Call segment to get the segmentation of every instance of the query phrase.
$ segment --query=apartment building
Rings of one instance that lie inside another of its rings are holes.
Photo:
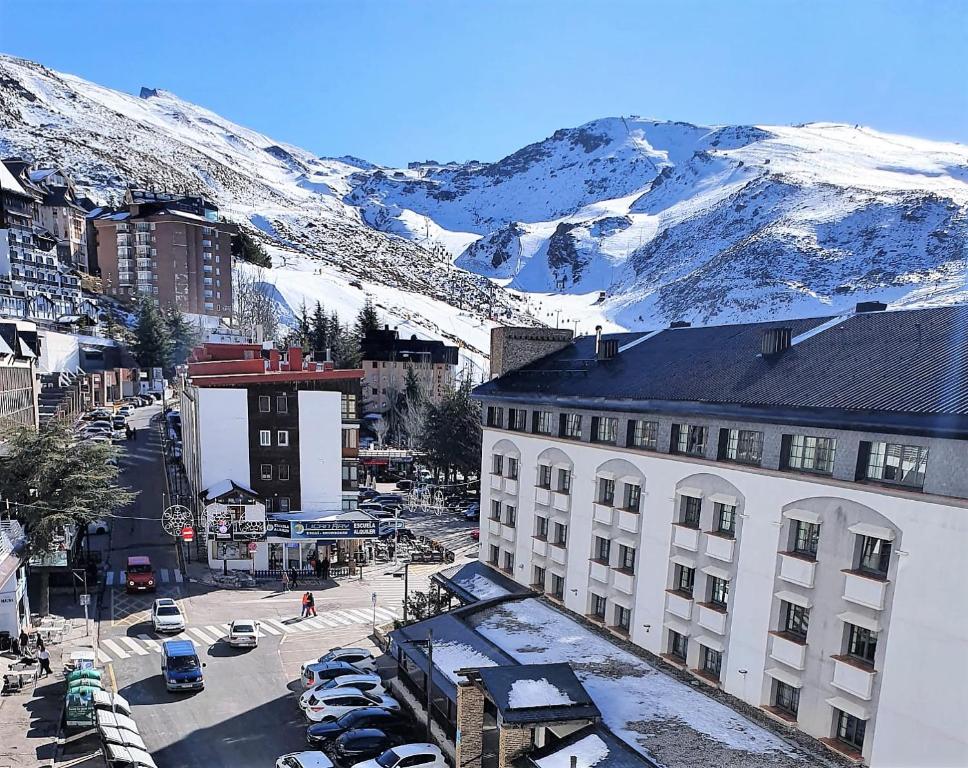
[[[38,396],[37,361],[40,356],[40,345],[36,325],[26,321],[0,321],[0,444],[9,431],[24,426],[38,427]]]
[[[309,523],[356,509],[360,382],[363,373],[358,369],[334,369],[333,364],[303,361],[301,348],[291,348],[284,357],[269,344],[204,344],[190,359],[181,397],[183,460],[195,498],[202,499],[201,513],[212,504],[225,516],[208,516],[209,558],[213,564],[228,560],[230,568],[268,570],[271,563],[294,557],[298,568],[306,563],[316,543],[307,540],[290,552],[283,546],[289,539],[289,515],[300,513],[301,532],[310,528]],[[286,531],[271,531],[273,515],[285,516],[277,519]]]
[[[148,296],[160,307],[176,306],[186,314],[229,319],[232,314],[232,239],[237,233],[237,226],[219,221],[217,207],[201,197],[172,195],[143,190],[128,190],[123,207],[116,209],[102,209],[89,219],[94,231],[93,249],[106,295],[126,299]]]
[[[821,741],[844,756],[875,766],[968,765],[968,737],[964,728],[965,686],[950,664],[968,651],[968,605],[960,577],[968,530],[968,305],[888,312],[883,304],[866,303],[844,316],[712,327],[686,327],[537,343],[517,357],[517,366],[474,390],[484,407],[481,559],[579,614],[774,718]]]
[[[393,394],[403,391],[408,370],[413,370],[430,402],[439,403],[444,395],[454,386],[458,361],[458,348],[436,340],[422,340],[413,335],[408,339],[401,338],[397,329],[384,328],[368,332],[361,342],[361,355],[364,374],[363,391],[365,410],[370,413],[383,413],[391,406]]]

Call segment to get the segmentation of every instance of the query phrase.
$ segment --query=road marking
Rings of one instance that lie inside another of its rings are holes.
[[[181,572],[177,569],[173,570],[174,575],[174,579],[176,583],[183,583],[183,577]]]
[[[113,667],[113,663],[109,663],[107,665],[110,677],[113,690],[116,694],[118,692],[118,688],[114,670]]]
[[[301,619],[299,622],[292,625],[298,629],[298,630],[306,632],[311,631],[315,628],[320,628],[318,627],[314,627],[310,625],[305,624]]]
[[[210,638],[201,630],[197,628],[188,628],[187,632],[190,632],[199,638],[208,645],[214,645],[217,641]]]
[[[291,634],[297,631],[290,626],[284,623],[277,620],[271,619],[266,619],[263,623],[270,623],[274,626],[279,627],[286,635]]]
[[[97,652],[99,662],[103,664],[108,664],[112,662],[112,658],[105,653],[98,647]]]
[[[129,654],[119,646],[109,639],[103,639],[100,644],[104,646],[115,655],[123,659],[130,658]]]
[[[138,655],[148,655],[148,651],[144,650],[134,639],[123,635],[119,640],[122,642]]]
[[[350,625],[358,623],[357,617],[350,618],[348,619],[342,612],[336,611],[330,611],[327,616],[337,621],[344,625]]]
[[[282,634],[281,631],[276,629],[265,621],[260,621],[259,626],[260,632],[266,632],[272,635],[278,635]]]
[[[383,608],[378,606],[375,610],[378,618],[382,618],[392,620],[397,618],[397,614],[391,610]]]
[[[139,634],[137,637],[141,640],[152,650],[156,652],[161,652],[161,646],[153,639],[149,636],[145,634]]]
[[[212,633],[216,638],[220,638],[227,633],[217,626],[211,625],[205,627],[205,630]]]
[[[317,621],[321,622],[328,627],[334,627],[339,626],[339,624],[325,615],[317,617]]]
[[[366,622],[370,622],[372,619],[372,613],[361,610],[351,609],[344,609],[344,613],[349,615],[359,617],[362,621]]]
[[[308,626],[314,629],[324,629],[327,625],[324,623],[317,617],[309,618],[311,617],[307,617],[302,619],[300,623],[301,626]]]

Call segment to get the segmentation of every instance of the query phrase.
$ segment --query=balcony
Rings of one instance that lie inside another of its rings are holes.
[[[570,494],[554,491],[552,494],[552,505],[555,510],[567,513],[570,511],[571,502],[571,498]]]
[[[501,529],[501,538],[509,542],[513,542],[516,537],[516,530],[514,526],[510,526],[506,524],[502,524]]]
[[[705,551],[708,556],[715,559],[726,562],[732,562],[735,544],[735,539],[726,537],[712,533],[707,533],[705,537]]]
[[[673,524],[673,544],[680,548],[695,552],[699,550],[699,529],[690,527],[679,524]]]
[[[617,509],[617,524],[620,530],[633,533],[638,533],[639,529],[641,515],[637,512],[633,512],[623,509]]]
[[[666,611],[685,620],[691,620],[693,608],[693,599],[681,593],[671,590],[666,590]]]
[[[490,474],[490,487],[495,490],[502,490],[503,486],[503,476],[498,474]]]
[[[591,578],[601,583],[606,584],[609,582],[609,574],[610,570],[607,564],[600,561],[592,560],[590,563],[589,574]]]
[[[812,588],[815,582],[816,561],[794,553],[785,552],[780,554],[781,561],[780,563],[779,578],[788,582],[805,587]]]
[[[886,590],[888,581],[854,571],[844,570],[845,582],[843,599],[873,609],[882,610],[884,606]]]
[[[490,533],[496,536],[501,536],[501,524],[500,520],[489,519],[488,524],[488,529]]]
[[[698,623],[703,627],[719,635],[724,635],[726,631],[727,615],[726,611],[705,603],[698,604]]]
[[[617,569],[613,570],[612,581],[612,585],[618,590],[627,594],[634,594],[634,574],[624,570]]]
[[[797,670],[803,670],[805,666],[806,645],[805,641],[795,641],[790,636],[775,632],[771,632],[772,643],[770,653],[771,658]]]
[[[550,548],[550,558],[553,562],[564,565],[567,561],[567,551],[564,545],[557,544],[553,544]]]
[[[532,540],[532,545],[531,547],[533,554],[543,557],[547,556],[548,550],[548,540],[535,537]]]
[[[864,700],[870,700],[872,696],[875,671],[870,667],[857,660],[844,656],[836,655],[832,657],[835,663],[832,685],[837,688]]]
[[[518,492],[518,482],[517,478],[504,478],[503,489],[506,493],[516,495]]]
[[[550,488],[540,487],[535,487],[535,504],[546,507],[550,506],[552,493]]]
[[[598,523],[609,526],[613,524],[615,513],[614,508],[603,504],[595,503],[593,506],[593,520]]]

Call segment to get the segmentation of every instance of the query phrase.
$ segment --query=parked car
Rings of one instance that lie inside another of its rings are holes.
[[[352,689],[368,693],[381,694],[385,693],[381,678],[377,675],[372,675],[356,673],[340,675],[329,680],[306,691],[300,696],[299,705],[301,709],[307,709],[310,698],[316,694],[326,692],[340,688],[345,689]]]
[[[184,617],[175,601],[170,598],[159,598],[154,601],[152,612],[152,620],[154,631],[159,633],[168,632],[182,632],[185,628]]]
[[[475,541],[479,541],[480,537],[480,529],[478,528],[474,528],[470,533],[470,537]]]
[[[83,420],[88,421],[99,419],[110,419],[113,415],[110,411],[104,408],[98,408],[89,412],[83,416]]]
[[[304,687],[309,688],[320,689],[333,678],[343,675],[358,674],[362,671],[348,662],[338,661],[336,662],[317,662],[304,664],[301,673],[301,677]]]
[[[389,734],[374,728],[350,730],[341,735],[333,742],[332,749],[333,759],[337,764],[347,766],[377,757],[393,747],[405,744],[408,738],[400,734]]]
[[[480,516],[480,504],[475,502],[467,507],[463,512],[464,520],[479,520]]]
[[[259,622],[247,619],[245,620],[236,620],[232,621],[229,627],[228,638],[229,645],[233,647],[247,647],[254,648],[258,646]]]
[[[405,522],[398,520],[388,519],[390,520],[380,520],[378,524],[378,536],[381,538],[393,538],[398,537],[401,539],[411,539],[415,538],[414,532],[407,526]]]
[[[448,768],[440,748],[433,744],[425,743],[413,743],[393,747],[374,759],[356,763],[352,768]]]
[[[156,591],[156,585],[155,575],[150,560],[147,556],[131,556],[127,558],[126,579],[126,588],[128,592],[145,591]]]
[[[303,672],[309,665],[322,664],[333,662],[344,662],[353,666],[359,671],[370,672],[376,672],[376,661],[370,649],[352,647],[344,648],[337,647],[332,649],[314,661],[309,661],[303,664]],[[315,683],[305,681],[304,675],[304,686],[309,687]]]
[[[334,764],[324,753],[317,751],[304,751],[306,752],[290,753],[280,756],[275,763],[275,768],[333,768]]]
[[[112,421],[112,427],[115,429],[124,429],[127,423],[126,417],[120,414],[114,416],[111,421]]]
[[[385,733],[403,736],[411,732],[413,725],[403,713],[378,707],[368,707],[354,710],[333,721],[312,724],[307,729],[307,742],[313,746],[322,747],[346,732],[354,729],[369,728],[377,728]]]
[[[312,694],[309,700],[308,705],[303,711],[307,718],[313,722],[321,722],[327,720],[335,720],[347,713],[356,709],[376,706],[400,711],[400,704],[393,698],[384,694],[369,694],[350,689],[338,688],[328,691],[322,691]]]
[[[130,416],[134,414],[134,408],[131,404],[127,404],[122,406],[118,409],[117,414],[126,417]]]
[[[400,494],[392,493],[387,494],[380,494],[371,500],[391,509],[395,507],[401,507],[404,503],[404,499]]]
[[[358,496],[361,501],[365,500],[369,500],[381,494],[375,488],[367,487],[363,488],[359,489]]]
[[[414,481],[407,479],[403,479],[396,482],[396,487],[399,491],[408,492],[412,490],[414,486]]]

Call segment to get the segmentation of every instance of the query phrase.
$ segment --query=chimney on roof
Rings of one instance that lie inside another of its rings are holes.
[[[602,329],[602,326],[598,324],[595,328],[596,337],[595,335],[595,353],[596,359],[600,359]]]
[[[866,313],[883,311],[887,311],[887,304],[879,301],[869,301],[865,302],[858,302],[855,307],[855,313]]]
[[[669,324],[669,329],[675,329],[691,327],[691,322],[687,321],[675,321]]]
[[[761,354],[765,357],[779,354],[790,348],[792,339],[792,329],[788,327],[766,329],[762,334],[761,339]]]
[[[302,347],[290,347],[288,351],[288,355],[289,371],[301,371],[303,368]]]
[[[268,371],[280,371],[280,352],[276,349],[271,349],[269,352],[269,358]]]

